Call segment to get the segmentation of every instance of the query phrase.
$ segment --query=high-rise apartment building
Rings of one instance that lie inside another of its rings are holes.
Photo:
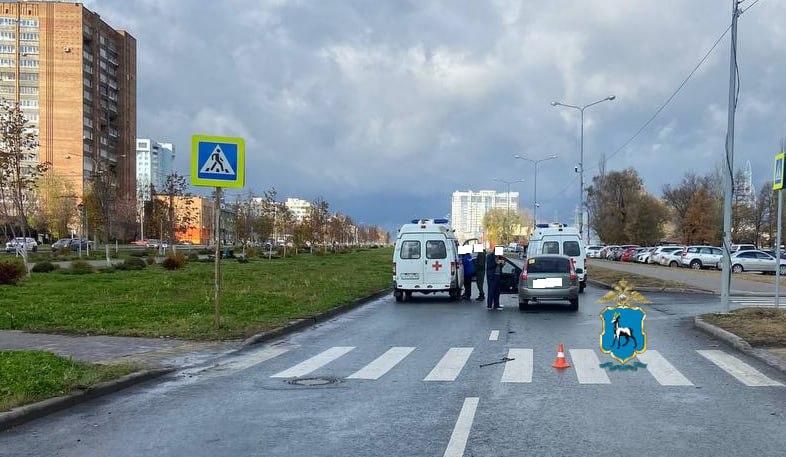
[[[483,232],[482,222],[486,212],[493,208],[505,208],[517,209],[519,202],[519,192],[501,193],[491,190],[473,191],[455,191],[452,195],[452,206],[451,225],[460,241],[475,238],[482,238]]]
[[[151,197],[151,187],[159,191],[164,188],[167,176],[173,173],[173,164],[175,153],[173,144],[169,143],[160,143],[151,139],[136,139],[136,179],[137,191],[139,199],[145,201],[150,201]]]
[[[6,100],[19,103],[31,125],[39,134],[38,161],[50,163],[53,171],[65,177],[77,197],[81,198],[84,188],[95,172],[107,172],[115,176],[118,197],[135,198],[136,82],[136,40],[126,32],[114,29],[95,14],[76,2],[0,2],[0,96]]]
[[[285,205],[289,210],[292,213],[293,217],[296,221],[300,221],[304,220],[307,216],[311,206],[311,204],[309,201],[297,198],[290,198],[286,198]]]

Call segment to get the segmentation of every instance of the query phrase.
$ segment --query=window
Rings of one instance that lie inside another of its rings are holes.
[[[3,31],[1,32],[0,33],[0,40],[15,40],[16,36],[14,32],[7,31]]]
[[[426,242],[426,257],[429,259],[443,259],[447,258],[446,246],[444,241],[438,240],[430,240]]]
[[[763,260],[774,260],[774,257],[762,252],[758,252],[756,253],[755,253],[757,258]]]
[[[688,253],[698,253],[698,248],[694,247],[692,247],[687,250]]]
[[[5,81],[15,81],[16,77],[15,73],[11,72],[4,72],[0,73],[0,80]]]
[[[15,87],[11,86],[0,86],[0,93],[7,94],[14,94],[15,92]]]
[[[21,100],[20,101],[20,106],[23,107],[34,107],[38,108],[39,104],[38,100],[29,100],[23,99]]]
[[[19,21],[20,26],[23,27],[37,27],[40,25],[39,24],[38,20],[34,19],[23,19]]]
[[[740,254],[736,257],[749,259],[751,258],[755,258],[755,253],[751,252],[744,252]]]
[[[712,249],[708,247],[703,247],[705,248],[701,248],[700,251],[701,254],[712,254]]]
[[[0,61],[0,67],[14,67],[15,65],[15,60],[13,59],[5,58],[1,58]]]
[[[546,242],[543,244],[542,253],[545,254],[559,254],[559,242],[553,241],[548,241],[550,242]]]
[[[569,271],[569,260],[564,258],[536,258],[538,257],[527,260],[527,269],[528,273],[565,273]]]
[[[564,255],[569,256],[581,256],[579,241],[564,241],[563,244],[563,251]]]
[[[20,73],[20,81],[38,81],[39,77],[38,73]]]
[[[38,87],[24,86],[20,86],[20,94],[22,94],[33,95],[38,94]]]
[[[4,17],[0,17],[0,26],[16,25],[16,21],[14,18]]]
[[[39,65],[38,61],[33,59],[21,59],[20,62],[20,67],[33,68],[37,68]]]
[[[711,253],[714,255],[722,255],[723,253],[723,251],[719,248],[711,248]]]
[[[38,41],[39,39],[39,34],[34,32],[24,32],[20,33],[20,40],[29,41]]]
[[[21,45],[20,48],[20,52],[24,54],[38,54],[39,52],[39,47],[37,46],[25,45]]]
[[[15,51],[15,46],[11,45],[4,44],[0,44],[0,53],[14,53]]]
[[[421,245],[420,241],[415,241],[411,240],[402,242],[400,256],[403,259],[420,259],[421,255]]]

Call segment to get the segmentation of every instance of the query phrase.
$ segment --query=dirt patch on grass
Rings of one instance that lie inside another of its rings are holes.
[[[607,284],[612,285],[622,279],[626,280],[634,286],[634,288],[641,287],[668,288],[694,289],[694,287],[677,281],[665,280],[657,278],[605,268],[596,265],[592,265],[588,272],[590,279],[596,280]]]
[[[735,310],[728,314],[708,314],[701,316],[704,320],[739,336],[753,346],[768,347],[786,346],[786,310],[770,308],[744,308]]]

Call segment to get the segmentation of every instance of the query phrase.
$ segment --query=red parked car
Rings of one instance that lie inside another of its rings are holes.
[[[626,262],[630,262],[640,250],[640,248],[627,248],[622,254],[620,258],[621,261]]]

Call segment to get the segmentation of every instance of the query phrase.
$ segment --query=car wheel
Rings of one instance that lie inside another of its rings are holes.
[[[394,295],[396,302],[403,302],[404,298],[404,295],[402,291],[398,290],[394,292]]]
[[[579,287],[579,294],[584,293],[586,286],[586,281],[582,281],[584,282],[580,282]]]
[[[520,311],[524,311],[528,309],[529,305],[529,300],[527,299],[520,299],[519,302],[519,309]]]
[[[690,267],[695,270],[698,270],[702,268],[702,265],[700,261],[699,260],[695,260],[690,263]]]
[[[679,265],[676,261],[672,261],[669,263],[669,267],[678,267]]]
[[[407,301],[411,300],[412,296],[412,292],[410,291],[406,291],[404,297],[405,300]]]
[[[577,298],[572,298],[574,299],[570,299],[570,310],[574,311],[578,311],[579,305],[579,299]]]
[[[735,264],[732,268],[732,272],[737,273],[742,273],[744,270],[742,266],[743,265]]]
[[[786,265],[781,265],[779,268],[779,274],[782,276],[786,275]]]

